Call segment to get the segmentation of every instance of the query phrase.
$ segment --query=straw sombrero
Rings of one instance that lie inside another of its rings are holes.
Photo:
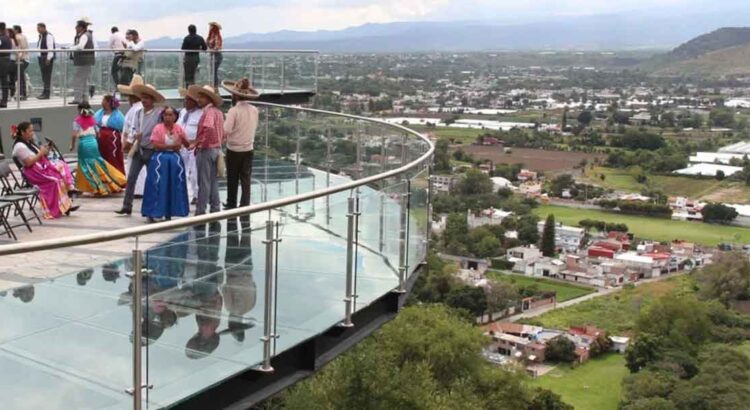
[[[210,85],[206,85],[202,86],[198,85],[191,85],[187,91],[187,95],[192,97],[193,96],[197,97],[202,94],[206,96],[211,99],[214,106],[219,107],[223,106],[223,100]]]
[[[217,22],[213,21],[208,23],[209,26],[215,26],[220,30],[222,29],[222,25]]]
[[[198,96],[195,92],[191,93],[190,94],[189,90],[181,87],[177,89],[181,98],[185,98],[187,97],[191,99],[196,102],[198,101]]]
[[[157,90],[154,86],[150,84],[144,85],[135,85],[131,87],[133,94],[142,99],[147,95],[153,98],[154,103],[161,103],[165,101],[165,97],[160,93]]]
[[[249,81],[246,77],[238,81],[230,81],[226,80],[222,82],[221,86],[226,90],[232,94],[238,97],[245,99],[255,99],[259,97],[260,93],[255,89],[251,86]]]
[[[130,95],[134,94],[131,88],[136,85],[144,85],[145,83],[142,77],[138,74],[134,74],[131,81],[129,85],[118,85],[117,87],[118,91],[122,94]]]

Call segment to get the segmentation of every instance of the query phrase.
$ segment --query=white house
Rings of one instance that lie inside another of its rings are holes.
[[[543,257],[541,251],[536,247],[532,245],[527,247],[518,247],[512,248],[507,251],[507,260],[514,263],[513,271],[526,274],[528,267],[533,274],[533,263]]]
[[[547,257],[544,257],[533,263],[533,276],[550,277],[557,277],[560,272],[565,269],[565,263],[559,259],[555,259]]]
[[[585,234],[585,229],[563,225],[560,223],[555,224],[555,247],[561,249],[567,252],[576,252],[581,246],[583,242]],[[541,236],[543,233],[545,222],[541,220],[538,224],[538,230]]]
[[[610,336],[609,338],[612,343],[612,348],[611,346],[612,351],[616,351],[622,354],[624,354],[629,344],[629,338],[620,336]]]
[[[489,225],[500,225],[504,219],[513,214],[512,212],[499,210],[492,208],[487,209],[483,210],[476,214],[469,210],[467,213],[467,223],[469,228],[471,229],[482,226]]]

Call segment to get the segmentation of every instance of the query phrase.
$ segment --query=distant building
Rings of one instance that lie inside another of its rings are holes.
[[[489,208],[474,214],[470,209],[467,213],[467,224],[470,229],[488,225],[500,225],[505,218],[512,215],[512,212],[499,210],[493,208]]]
[[[517,174],[517,179],[522,182],[532,181],[536,181],[538,178],[538,173],[527,169],[523,169]]]
[[[434,175],[431,177],[433,182],[432,187],[438,192],[449,193],[458,181],[458,177],[451,175]]]
[[[507,251],[507,260],[514,263],[513,270],[514,272],[527,273],[527,267],[533,267],[533,263],[542,258],[543,256],[541,250],[532,245],[533,246],[518,247],[512,248]],[[529,272],[533,273],[533,269]]]
[[[582,246],[585,235],[585,230],[581,228],[563,225],[560,222],[555,225],[555,247],[566,252],[575,252]],[[538,224],[538,230],[541,236],[544,229],[545,221],[540,221]]]

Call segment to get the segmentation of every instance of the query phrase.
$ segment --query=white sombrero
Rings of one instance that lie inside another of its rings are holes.
[[[160,93],[157,90],[154,86],[150,84],[144,85],[135,85],[131,87],[133,94],[142,99],[145,96],[150,96],[154,101],[154,103],[161,103],[165,101],[165,97]]]

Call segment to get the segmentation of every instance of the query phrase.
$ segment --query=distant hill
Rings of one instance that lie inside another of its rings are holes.
[[[518,23],[497,22],[487,20],[477,21],[439,22],[402,22],[378,24],[366,24],[340,30],[294,31],[286,30],[269,33],[247,33],[235,36],[227,36],[224,41],[225,47],[265,49],[315,49],[324,52],[407,52],[430,51],[489,51],[512,50],[611,50],[634,49],[668,49],[700,34],[727,25],[745,24],[750,8],[750,2],[743,10],[731,13],[725,12],[694,14],[680,14],[633,12],[603,15],[565,16],[542,21]],[[179,47],[182,38],[160,38],[147,41],[148,48]]]
[[[699,75],[715,77],[750,74],[750,27],[730,27],[720,29],[697,37],[679,46],[670,52],[655,57],[646,64],[656,75]]]
[[[670,59],[679,61],[699,57],[708,53],[732,47],[744,45],[750,42],[750,27],[728,27],[716,30],[710,33],[699,36],[681,45],[667,55]]]

